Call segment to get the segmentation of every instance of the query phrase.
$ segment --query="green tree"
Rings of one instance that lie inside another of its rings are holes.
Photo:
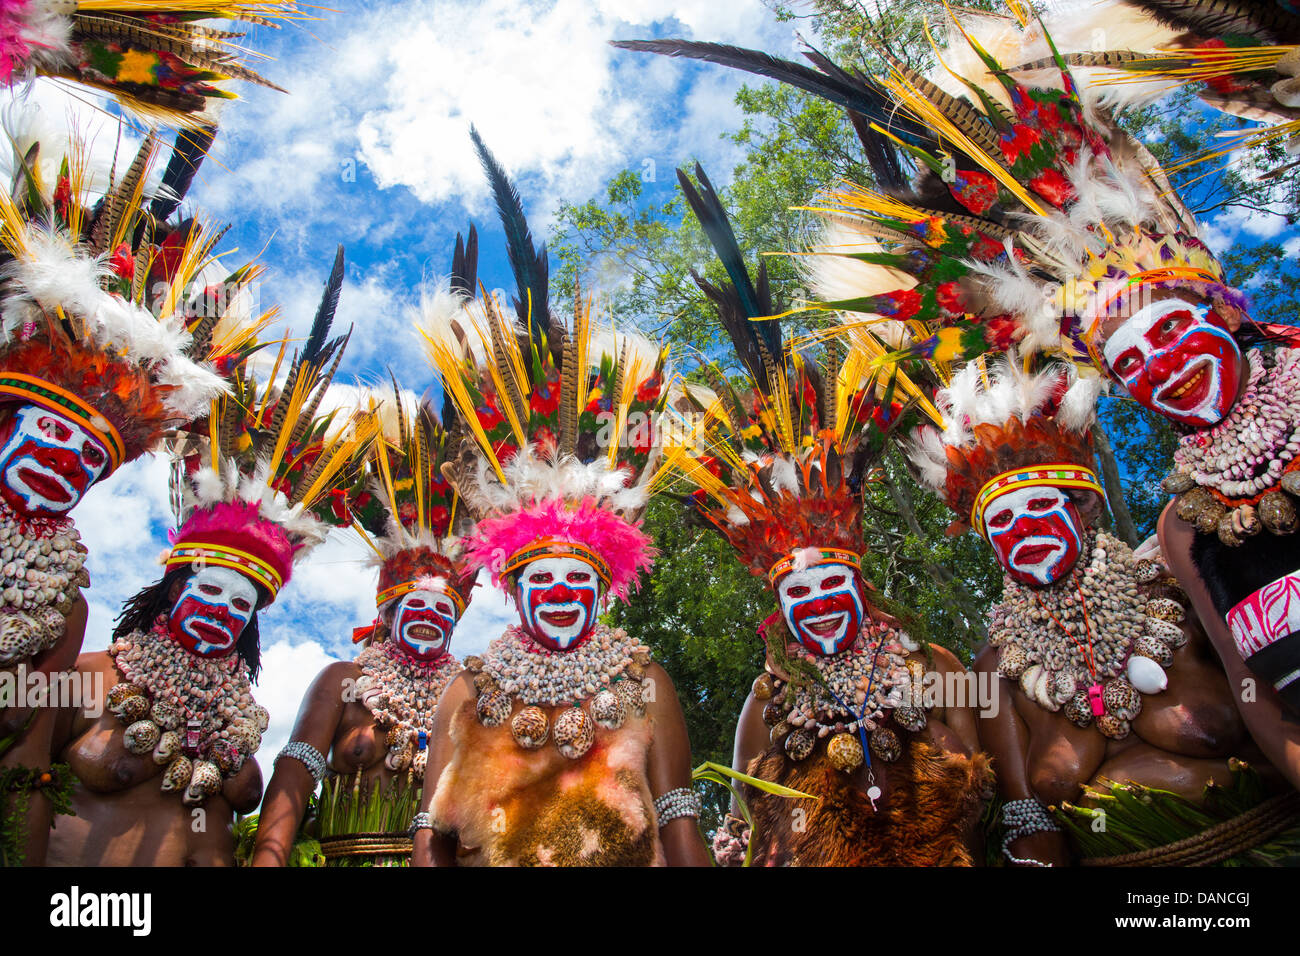
[[[696,758],[729,763],[736,716],[764,657],[754,629],[777,605],[761,581],[746,574],[721,538],[688,522],[685,508],[669,497],[651,504],[645,525],[662,550],[653,575],[629,604],[612,612],[617,622],[652,645],[679,687]],[[615,321],[634,320],[643,330],[672,342],[689,368],[701,357],[719,362],[729,374],[739,371],[708,302],[691,279],[692,270],[719,284],[727,277],[678,192],[647,185],[634,170],[624,170],[595,199],[560,209],[550,245],[559,262],[557,285],[570,296],[576,284],[617,289],[603,300]],[[948,536],[952,515],[941,501],[917,485],[894,449],[864,491],[864,574],[887,603],[910,612],[909,628],[968,659],[984,637],[983,615],[1001,593],[1001,574],[987,545],[972,534]],[[723,194],[741,247],[752,252],[799,249],[808,242],[810,219],[795,209],[837,179],[871,182],[855,135],[840,109],[785,85],[764,83],[744,86],[736,96],[738,126],[719,133],[744,151]],[[924,70],[933,57],[921,23],[942,11],[939,0],[896,0],[888,4],[839,0],[775,8],[781,18],[807,20],[829,56],[847,67],[882,70],[878,50],[888,49]],[[1115,529],[1136,542],[1151,533],[1167,498],[1159,488],[1177,437],[1169,426],[1129,401],[1104,400],[1100,417],[1128,513],[1114,516]],[[1193,208],[1208,216],[1238,208],[1294,214],[1296,192],[1293,173],[1262,182],[1242,169],[1203,183],[1193,168],[1174,174]],[[1169,165],[1197,153],[1225,124],[1201,111],[1189,126],[1190,92],[1132,116],[1125,121]],[[1292,312],[1300,277],[1280,244],[1273,242],[1235,247],[1223,260],[1230,279],[1247,284],[1273,310]],[[777,299],[797,298],[800,280],[795,256],[771,255],[766,260]],[[1254,158],[1262,169],[1277,157]]]

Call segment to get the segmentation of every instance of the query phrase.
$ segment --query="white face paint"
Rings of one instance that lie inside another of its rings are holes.
[[[240,635],[255,613],[257,602],[257,590],[247,578],[232,569],[219,566],[204,567],[187,580],[173,608],[170,618],[171,631],[176,640],[189,650],[201,656],[221,656],[233,650]]]
[[[1073,503],[1064,491],[1053,486],[1030,485],[1004,493],[986,506],[982,515],[988,538],[1001,563],[1015,579],[1027,584],[1049,584],[1063,577],[1078,559],[1083,544]]]
[[[1241,383],[1241,351],[1222,317],[1205,305],[1172,298],[1156,301],[1138,311],[1108,338],[1101,349],[1107,366],[1136,402],[1180,424],[1198,427],[1216,424],[1224,418],[1234,403]]]
[[[802,644],[816,653],[828,655],[844,650],[857,636],[863,619],[864,609],[857,577],[852,566],[840,563],[824,563],[788,573],[778,581],[776,589],[785,621],[791,633]]]
[[[569,650],[585,638],[595,623],[601,588],[600,581],[591,565],[575,557],[558,556],[538,559],[526,564],[520,573],[517,588],[517,601],[523,625],[539,643],[556,650]]]
[[[100,442],[73,421],[36,405],[22,405],[14,414],[11,436],[0,449],[0,492],[13,509],[28,515],[62,515],[73,508],[92,484],[102,476],[108,464],[108,455]]]
[[[422,660],[432,660],[443,656],[447,651],[457,618],[456,606],[446,592],[421,588],[408,593],[401,598],[394,612],[392,630],[395,639],[412,656]]]

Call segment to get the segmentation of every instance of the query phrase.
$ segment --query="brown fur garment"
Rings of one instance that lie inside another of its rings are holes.
[[[770,748],[750,765],[749,774],[821,797],[819,802],[755,793],[748,803],[754,816],[754,864],[812,866],[970,866],[974,864],[965,841],[991,787],[989,759],[982,753],[969,757],[943,752],[927,742],[913,739],[899,761],[887,765],[891,790],[874,811],[858,780],[830,766],[822,746],[804,762],[789,761],[780,747]],[[793,812],[796,808],[803,809],[802,819]]]
[[[561,755],[550,740],[536,751],[525,750],[512,739],[509,722],[491,729],[478,723],[474,700],[468,700],[453,717],[450,731],[454,754],[440,776],[430,812],[438,830],[457,834],[460,865],[648,866],[664,864],[647,776],[648,757],[652,739],[651,721],[630,715],[619,730],[596,729],[595,743],[583,757],[574,761]],[[552,723],[562,708],[550,712]]]

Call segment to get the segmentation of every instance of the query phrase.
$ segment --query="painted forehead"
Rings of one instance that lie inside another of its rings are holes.
[[[520,580],[526,582],[541,574],[550,574],[559,579],[571,573],[578,572],[585,572],[590,574],[593,580],[597,579],[596,571],[591,564],[575,556],[564,556],[546,557],[535,559],[524,566],[520,573]]]
[[[187,582],[186,589],[191,590],[200,586],[208,586],[221,588],[223,592],[229,592],[234,596],[246,597],[250,603],[257,604],[257,589],[247,578],[232,569],[218,566],[200,568]]]
[[[984,509],[985,517],[990,516],[1006,509],[1017,511],[1029,510],[1029,502],[1039,499],[1051,501],[1052,508],[1065,502],[1069,496],[1061,489],[1050,485],[1031,485],[1009,491],[993,500]]]
[[[1205,304],[1182,298],[1167,298],[1151,303],[1140,310],[1114,329],[1103,345],[1103,354],[1108,363],[1112,363],[1124,352],[1131,348],[1136,348],[1145,353],[1151,348],[1145,338],[1152,328],[1174,313],[1189,312],[1196,321],[1203,323],[1211,310]]]
[[[62,415],[40,406],[25,403],[14,412],[17,428],[21,431],[41,430],[42,438],[52,444],[79,449],[87,440],[107,456],[107,450],[103,444],[81,425]],[[47,435],[42,428],[42,421],[47,419],[55,422],[72,433],[66,438],[60,438],[54,435]]]
[[[455,604],[445,588],[421,588],[409,592],[400,599],[399,606],[405,607],[415,603],[450,607],[454,612]]]
[[[778,588],[784,589],[790,586],[796,586],[822,582],[830,578],[838,576],[846,576],[852,578],[856,568],[845,563],[829,562],[817,564],[801,570],[791,571],[778,581]]]

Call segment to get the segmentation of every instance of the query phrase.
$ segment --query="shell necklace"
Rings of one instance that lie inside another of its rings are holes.
[[[1082,728],[1094,723],[1103,735],[1119,740],[1130,733],[1130,722],[1141,712],[1141,695],[1160,693],[1168,683],[1164,671],[1172,662],[1173,650],[1187,642],[1179,623],[1185,615],[1182,606],[1170,598],[1147,598],[1143,585],[1153,583],[1161,572],[1153,562],[1136,559],[1126,543],[1104,532],[1087,532],[1087,559],[1078,561],[1066,579],[1037,590],[1005,577],[1003,600],[989,611],[990,644],[999,649],[998,673],[1005,678],[1016,679],[1027,696],[1052,713],[1063,709],[1067,718]]]
[[[516,624],[509,627],[503,636],[494,641],[482,657],[472,656],[466,659],[465,668],[475,675],[478,720],[486,727],[496,727],[510,720],[512,737],[523,749],[537,750],[551,738],[561,754],[573,760],[583,756],[594,742],[596,725],[609,730],[620,728],[629,713],[639,717],[646,713],[642,679],[651,660],[649,649],[627,635],[621,628],[612,629],[598,623],[582,646],[569,651],[555,651],[541,646]],[[559,705],[572,704],[555,718],[554,727],[540,704]],[[527,705],[512,716],[515,698]]]
[[[155,763],[166,766],[161,787],[164,792],[184,789],[183,800],[188,805],[198,805],[220,790],[223,777],[233,776],[259,748],[262,734],[270,724],[267,710],[254,702],[246,664],[234,653],[218,658],[203,657],[186,652],[172,637],[163,614],[148,632],[137,631],[115,640],[107,651],[123,680],[108,693],[108,710],[127,724],[123,744],[132,754],[152,753]]]
[[[841,653],[827,656],[815,655],[796,641],[786,644],[786,655],[814,668],[821,680],[797,684],[765,673],[755,684],[755,697],[768,700],[763,712],[764,721],[770,726],[770,742],[781,745],[787,757],[796,762],[809,758],[820,739],[826,738],[826,758],[838,770],[851,774],[866,761],[869,775],[867,795],[874,809],[881,792],[870,769],[870,755],[889,763],[901,757],[902,745],[897,733],[886,725],[890,718],[904,730],[920,730],[927,724],[921,688],[923,669],[918,662],[907,662],[899,633],[881,622],[867,621],[853,644]]]
[[[1244,392],[1220,424],[1183,436],[1174,454],[1174,469],[1161,483],[1166,492],[1178,495],[1177,511],[1180,518],[1194,524],[1201,533],[1217,533],[1224,544],[1236,547],[1263,528],[1275,534],[1290,534],[1300,525],[1295,499],[1300,496],[1300,470],[1296,469],[1300,446],[1300,349],[1277,348],[1269,368],[1258,351],[1249,352],[1250,375]]]
[[[13,511],[0,499],[0,669],[29,660],[53,646],[65,633],[65,619],[76,600],[79,588],[89,586],[89,576],[84,567],[87,551],[71,518],[55,519],[26,518]]]
[[[391,640],[365,648],[355,661],[362,674],[356,685],[360,700],[381,727],[387,729],[388,752],[384,763],[390,770],[399,771],[411,767],[416,776],[423,777],[427,754],[427,745],[439,699],[449,683],[461,672],[461,665],[451,653],[432,663],[417,661],[404,654]]]

